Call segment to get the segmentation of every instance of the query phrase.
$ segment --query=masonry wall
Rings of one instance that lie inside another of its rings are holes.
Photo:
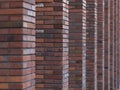
[[[104,90],[108,90],[108,62],[109,64],[108,57],[108,50],[109,52],[108,45],[108,39],[109,41],[108,34],[109,33],[108,26],[108,18],[109,12],[108,14],[108,9],[109,5],[108,7],[108,1],[106,0],[104,6],[105,4],[104,10],[104,14],[105,12],[104,17],[107,17],[105,18],[104,19],[104,24],[105,22],[104,29],[105,30],[104,34],[105,32],[104,37],[104,43],[105,41],[104,46],[105,44],[104,48],[105,46],[104,53],[105,51],[104,58],[105,62],[104,63],[104,75],[105,73],[104,78],[105,83],[104,86]]]
[[[119,23],[120,23],[119,19],[120,19],[119,9],[120,10],[120,3],[119,0],[117,0],[117,4],[118,4],[117,9],[118,11],[117,11],[117,48],[116,48],[117,50],[116,51],[117,51],[117,54],[116,54],[117,56],[116,57],[117,59],[116,59],[116,63],[117,63],[117,69],[116,69],[117,75],[116,75],[116,87],[118,89],[120,88],[119,84],[120,84],[120,77],[119,76],[120,76],[120,69],[119,68],[120,68],[120,60],[119,59],[120,52],[119,51],[120,49],[117,49],[117,48],[119,48],[119,41],[120,41],[120,38],[119,37],[120,37],[120,32],[119,29],[120,29]]]
[[[69,52],[70,61],[69,59],[70,65],[69,70],[70,74],[69,81],[69,87],[71,90],[75,89],[82,90],[117,90],[119,87],[119,69],[118,71],[119,63],[119,47],[118,43],[119,31],[119,21],[119,16],[118,11],[119,5],[118,0],[110,0],[112,1],[106,0],[82,0],[78,2],[74,0],[70,0],[70,33]],[[81,74],[82,75],[81,79],[79,79]],[[78,5],[80,6],[78,8],[77,4]],[[83,71],[81,73],[80,69],[81,70]]]
[[[105,47],[104,44],[105,46],[104,36],[105,32],[104,27],[104,18],[105,20],[104,15],[104,0],[97,0],[97,89],[100,90],[104,89],[104,83],[105,85],[104,80],[104,53],[105,55],[104,51]]]
[[[37,12],[36,21],[36,59],[37,57],[36,66],[36,90],[68,90],[68,38],[69,30],[68,32],[69,27],[67,26],[69,26],[68,9],[68,4],[69,4],[68,0],[36,0],[36,14]]]
[[[0,0],[0,90],[35,90],[35,4],[34,0],[33,1],[27,0],[22,1],[18,0]]]
[[[117,89],[117,84],[119,83],[116,83],[117,79],[116,76],[117,78],[117,72],[116,74],[117,70],[117,62],[116,64],[117,60],[117,56],[116,58],[117,55],[117,51],[116,53],[117,47],[117,40],[118,40],[117,38],[118,34],[117,36],[117,31],[118,27],[116,27],[118,22],[117,23],[118,17],[117,13],[119,12],[117,12],[118,6],[118,1],[116,0],[114,2],[114,16],[116,16],[114,19],[114,89]],[[118,79],[119,79],[119,78],[118,77]]]
[[[83,1],[81,0],[82,1],[74,0],[70,0],[70,5],[69,3],[70,9],[70,24],[69,29],[70,27],[69,34],[70,32],[69,37],[69,75],[70,73],[69,78],[69,90],[72,90],[77,89],[82,90],[82,77],[81,79],[82,75],[82,7]]]
[[[97,8],[96,1],[94,0],[87,0],[86,3],[87,1],[87,6],[86,10],[87,8],[86,19],[87,22],[86,27],[86,89],[91,90],[95,90],[96,86],[96,78],[97,80],[96,76],[96,72],[95,74],[96,70],[96,59],[97,61],[96,56],[96,51],[95,53],[96,49],[96,46],[95,41],[96,43],[95,39],[96,41],[96,35],[95,35],[97,28],[96,29],[97,24],[96,19],[97,19],[96,17],[97,13],[95,9]]]
[[[120,24],[120,5],[120,0],[35,0],[0,0],[0,90],[119,90],[120,88],[120,43]],[[34,13],[36,9],[36,14]]]
[[[114,45],[113,42],[114,44],[114,36],[113,38],[114,32],[114,12],[113,14],[114,10],[114,0],[110,0],[110,30],[109,28],[110,32],[110,70],[109,68],[110,72],[110,89],[113,89],[114,90],[114,84],[113,86],[114,82],[113,79],[114,81],[114,70],[113,72],[114,64],[114,53],[113,49]]]
[[[119,42],[120,38],[119,40],[120,33],[119,28],[120,30],[119,21],[120,17],[119,16],[119,11],[120,5],[119,7],[120,3],[119,0],[116,0],[116,6],[115,4],[116,8],[116,26],[115,24],[116,30],[115,36],[116,38],[116,46],[115,50],[116,54],[115,52],[116,61],[116,65],[115,63],[116,67],[115,70],[116,68],[115,72],[116,71],[115,77],[116,75],[115,84],[116,89],[119,89],[120,87],[119,88],[120,81],[119,83],[120,79],[119,75],[120,77],[120,74],[119,67],[120,69],[119,65],[120,67],[119,53],[119,48],[118,50],[119,44]]]

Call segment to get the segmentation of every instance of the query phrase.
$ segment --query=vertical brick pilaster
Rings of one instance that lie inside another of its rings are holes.
[[[35,5],[34,7],[35,2],[30,0],[29,1],[27,0],[0,0],[0,90],[35,90],[35,29]]]
[[[115,66],[114,70],[115,74],[115,81],[114,79],[115,84],[114,82],[115,89],[117,89],[117,71],[118,69],[117,66],[118,68],[117,63],[118,65],[117,61],[118,57],[117,54],[118,48],[117,50],[118,45],[117,47],[118,41],[118,14],[117,16],[118,11],[118,7],[116,7],[116,27],[117,25],[115,32],[115,62],[114,60]],[[116,5],[118,5],[118,4],[117,0],[116,1]]]
[[[105,32],[104,36],[105,46],[104,53],[105,51],[104,60],[105,60],[104,65],[104,75],[105,73],[104,78],[104,82],[105,82],[104,86],[104,90],[108,90],[108,36],[109,32],[108,27],[108,2],[109,1],[105,0],[105,5],[104,10],[105,8],[104,13],[105,13],[104,16],[105,17],[104,20],[105,26],[104,24],[105,30],[104,34]]]
[[[114,3],[114,90],[117,90],[117,78],[118,80],[117,75],[117,46],[118,38],[117,40],[118,34],[117,30],[118,32],[117,28],[118,30],[118,0],[115,0]]]
[[[110,0],[110,39],[109,37],[110,41],[110,90],[114,90],[114,0]]]
[[[117,67],[116,72],[117,72],[116,79],[116,88],[119,89],[120,89],[120,68],[119,70],[120,66],[120,62],[119,58],[120,58],[119,54],[120,52],[119,53],[120,49],[119,45],[120,41],[120,36],[119,38],[120,32],[120,13],[119,15],[120,9],[120,4],[119,0],[117,0],[118,7],[116,8],[118,8],[117,11],[117,48],[116,49],[117,53],[116,56],[117,54],[116,61],[116,65],[117,65],[116,69]]]
[[[36,64],[36,90],[68,90],[68,32],[69,34],[68,28],[69,30],[68,23],[69,22],[68,15],[68,0],[36,0],[36,10],[37,8],[36,25],[36,55],[37,59]]]
[[[120,13],[119,15],[120,9],[120,1],[118,0],[118,24],[117,28],[118,26],[117,33],[117,62],[116,60],[117,64],[117,78],[116,76],[117,80],[116,82],[117,86],[117,89],[119,90],[120,88],[120,68],[119,70],[120,66]]]
[[[111,4],[110,6],[111,2],[109,0],[108,3],[108,81],[107,86],[108,84],[108,90],[110,90],[110,75],[111,77],[110,72],[110,67],[111,69],[110,60],[110,52],[111,54],[110,45],[110,36],[111,38],[110,33],[110,11],[111,9],[110,8]]]
[[[70,39],[69,45],[70,49],[69,50],[69,56],[70,60],[69,65],[70,63],[69,67],[70,69],[69,73],[70,71],[69,80],[69,90],[75,90],[73,89],[77,90],[80,89],[78,90],[82,90],[82,6],[83,2],[82,0],[78,1],[80,0],[70,0],[70,6],[69,4],[70,8],[70,30],[69,41]]]
[[[103,12],[104,8],[103,10],[104,6],[104,0],[97,0],[97,13],[98,11],[97,16],[97,90],[102,90],[104,85],[104,79],[103,81],[104,73],[103,69],[104,63],[104,51],[103,53],[104,49],[104,10]]]
[[[86,31],[86,35],[87,33],[86,38],[86,89],[89,90],[95,90],[96,88],[95,81],[96,83],[96,77],[95,79],[96,75],[95,71],[96,65],[95,67],[96,60],[95,55],[96,49],[95,42],[96,38],[95,40],[96,36],[95,38],[96,26],[96,22],[97,24],[96,19],[97,19],[96,16],[97,15],[96,10],[96,1],[94,0],[86,0],[87,2],[87,11],[86,16],[87,14],[87,19],[86,19],[87,21],[86,28],[87,26]]]

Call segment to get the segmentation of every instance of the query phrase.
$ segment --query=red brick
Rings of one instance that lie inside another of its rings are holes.
[[[11,89],[9,90],[14,90],[18,89],[23,90],[27,88],[30,90],[35,90],[35,16],[35,1],[27,0],[22,1],[16,0],[11,0],[13,1],[7,0],[0,0],[0,23],[0,32],[1,30],[0,37],[0,78],[0,89],[3,90],[3,89],[6,90]],[[26,17],[30,19],[30,20],[26,21],[28,20],[22,17],[28,16]],[[23,6],[24,4],[24,8]],[[30,8],[31,7],[33,8]]]

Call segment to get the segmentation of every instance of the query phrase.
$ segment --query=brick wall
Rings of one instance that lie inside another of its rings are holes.
[[[110,90],[110,2],[108,2],[108,82],[107,87],[108,85],[108,90]]]
[[[114,0],[110,0],[110,30],[109,28],[110,32],[110,39],[109,37],[110,41],[110,70],[109,68],[110,72],[110,89],[113,89],[114,90],[114,85],[113,87],[114,80],[113,82],[114,76],[113,68],[114,66],[114,61],[113,63],[114,59],[114,50],[113,52],[114,43],[113,45],[114,40],[112,39],[114,39],[113,34],[114,36],[114,12],[113,14],[114,10]]]
[[[116,61],[116,57],[117,53],[116,52],[117,38],[117,5],[118,7],[117,2],[118,4],[117,0],[115,0],[114,3],[114,89],[116,90],[117,88],[116,84],[117,86],[116,80],[117,80],[116,76],[117,78],[117,73],[115,72],[117,72],[116,68],[117,64]],[[115,18],[115,16],[116,16],[116,17]],[[118,77],[118,79],[119,79],[119,78]]]
[[[36,59],[37,57],[36,66],[36,90],[68,90],[68,32],[69,34],[68,28],[69,30],[68,25],[69,20],[68,17],[68,0],[36,0],[37,11],[36,22],[36,39],[37,37],[36,44]]]
[[[74,0],[70,0],[70,6],[69,4],[70,8],[70,29],[69,33],[70,31],[69,38],[69,59],[70,57],[69,66],[69,74],[70,72],[69,79],[69,90],[75,90],[73,89],[77,90],[80,89],[78,90],[82,90],[82,77],[81,79],[82,75],[82,7],[83,1],[81,0],[82,1]]]
[[[118,49],[119,45],[116,43],[120,42],[118,41],[119,33],[120,32],[116,31],[119,25],[118,24],[118,14],[117,14],[119,3],[114,3],[119,1],[115,1],[101,0],[102,1],[96,0],[86,0],[86,4],[85,5],[85,0],[77,2],[76,0],[70,0],[70,39],[69,48],[70,65],[69,69],[70,74],[69,81],[69,89],[74,90],[72,89],[87,90],[85,89],[92,90],[109,90],[111,87],[111,90],[116,90],[116,87],[118,87],[119,81],[116,79],[119,79],[119,72],[117,68],[118,68],[119,64],[119,60],[117,60],[118,56]],[[79,79],[81,75],[82,75],[81,79]]]
[[[105,62],[104,63],[104,75],[105,73],[104,78],[105,83],[104,86],[104,90],[108,90],[108,31],[109,33],[108,28],[108,2],[109,1],[105,0],[105,4],[104,11],[105,14],[104,15],[105,19],[104,17],[105,26],[104,24],[105,28],[104,26],[105,33],[104,31],[105,34],[104,35],[105,39],[104,37],[105,44],[104,48],[105,46],[104,53],[105,51],[104,58]]]
[[[87,0],[87,8],[86,8],[87,10],[86,17],[87,15],[86,19],[87,17],[86,21],[87,19],[86,30],[86,89],[89,90],[94,90],[96,87],[96,72],[95,74],[96,70],[96,43],[95,45],[96,39],[96,35],[95,35],[97,28],[96,29],[97,24],[96,20],[98,19],[96,17],[97,13],[95,9],[97,8],[96,3],[96,1],[94,0]]]
[[[120,33],[119,28],[120,20],[120,11],[119,0],[57,0],[36,0],[36,16],[35,14],[35,0],[0,0],[0,90],[119,90],[120,78],[120,54],[120,48],[119,44],[120,40]],[[37,21],[35,22],[35,16]]]
[[[119,89],[120,87],[119,88],[120,81],[119,83],[120,80],[120,76],[119,78],[120,74],[120,70],[119,72],[120,65],[119,54],[119,49],[120,51],[119,47],[119,43],[120,37],[119,39],[120,32],[119,34],[120,30],[119,32],[120,27],[119,24],[119,18],[120,20],[119,16],[120,15],[119,12],[120,5],[119,7],[120,3],[119,0],[116,0],[116,27],[115,25],[116,29],[116,34],[115,32],[116,40],[116,50],[115,48],[116,52],[115,50],[116,54],[115,56],[116,58],[116,80],[115,78],[116,82],[115,81],[116,85],[115,83],[116,89]]]
[[[103,81],[104,77],[104,0],[97,0],[97,88],[98,90],[102,90],[104,87],[104,79]]]
[[[116,80],[117,78],[116,85],[117,89],[120,89],[120,68],[119,70],[120,66],[120,59],[119,61],[120,55],[120,51],[119,53],[120,48],[119,44],[120,38],[120,33],[119,28],[120,30],[120,24],[119,26],[120,22],[119,19],[120,21],[120,13],[119,15],[120,9],[120,4],[119,0],[117,0],[118,5],[117,9],[118,7],[117,11],[118,9],[117,13],[117,17],[118,15],[117,20],[117,51],[116,49],[117,53],[116,56],[117,54],[116,59],[117,57],[116,61],[117,65],[117,70],[116,68],[117,73]]]
[[[35,90],[35,29],[35,5],[34,7],[35,2],[31,0],[26,0],[22,1],[18,0],[0,0],[0,90]]]

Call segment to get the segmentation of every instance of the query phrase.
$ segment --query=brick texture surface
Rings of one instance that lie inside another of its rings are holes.
[[[120,20],[120,13],[119,15],[120,9],[120,2],[118,0],[118,12],[117,10],[118,13],[117,15],[118,17],[117,25],[118,23],[117,28],[118,28],[117,31],[117,36],[118,34],[117,41],[117,47],[118,49],[119,48],[118,50],[117,48],[117,77],[116,76],[117,80],[116,82],[117,84],[117,89],[119,89],[120,87],[120,68],[119,70],[120,66],[120,62],[119,57],[120,59],[120,54],[119,50],[120,50],[119,46],[119,42],[120,40],[119,35],[120,37],[120,30],[119,32],[120,27],[119,23],[120,24],[119,18]]]
[[[108,3],[108,85],[107,83],[108,90],[110,90],[110,0]]]
[[[36,59],[37,57],[36,66],[36,90],[68,90],[68,32],[69,34],[68,27],[69,23],[68,12],[68,0],[36,0],[36,14],[37,12],[36,21]]]
[[[27,1],[13,0],[0,0],[0,90],[35,90],[35,2],[31,1]]]
[[[70,29],[69,34],[70,32],[69,37],[69,60],[70,58],[69,65],[69,74],[70,72],[69,79],[69,90],[82,90],[82,7],[83,1],[81,0],[82,1],[74,0],[70,0],[70,6],[69,4],[70,8],[70,27],[69,27]]]
[[[104,68],[104,0],[99,1],[101,0],[97,0],[97,88],[98,90],[102,90],[104,87],[104,79],[103,81],[104,77],[104,70],[103,72]]]
[[[105,26],[104,24],[105,28],[104,27],[105,31],[104,33],[106,33],[104,35],[105,39],[104,37],[105,45],[104,48],[105,46],[104,53],[105,51],[104,58],[105,62],[104,63],[104,75],[105,73],[104,78],[105,83],[104,86],[104,90],[108,90],[108,32],[109,34],[108,27],[108,1],[105,1],[104,13],[106,13],[104,15],[105,19],[104,17]]]
[[[115,17],[116,16],[115,18],[114,16],[114,88],[116,90],[117,88],[116,84],[117,86],[116,79],[117,75],[116,70],[117,72],[116,67],[117,65],[116,60],[116,56],[117,54],[116,49],[117,45],[116,47],[117,43],[117,9],[118,4],[116,3],[118,3],[117,0],[115,0],[114,3],[114,15]],[[119,81],[119,78],[118,79]]]
[[[109,28],[110,32],[110,39],[109,37],[110,41],[110,70],[109,68],[110,72],[110,89],[113,90],[114,90],[114,84],[113,86],[114,82],[114,80],[113,82],[114,78],[114,69],[113,71],[114,65],[114,47],[113,49],[114,45],[113,42],[114,44],[114,36],[113,38],[114,34],[114,0],[110,0],[110,30]]]
[[[96,19],[97,21],[96,14],[97,16],[96,7],[97,9],[96,1],[94,0],[87,0],[86,3],[87,1],[87,6],[86,21],[87,21],[86,28],[86,90],[94,90],[96,86],[96,72],[95,74],[96,69],[95,71],[96,65],[96,59],[95,55],[96,57],[96,51],[95,53],[96,49],[96,43],[95,45],[96,39],[96,35],[95,35],[97,24]]]
[[[0,90],[120,90],[120,44],[120,13],[120,0],[0,0]]]
[[[116,8],[116,17],[115,15],[116,21],[116,26],[115,24],[116,30],[116,34],[115,32],[116,40],[116,49],[115,50],[116,54],[115,52],[116,62],[116,66],[115,64],[116,68],[116,73],[115,77],[116,75],[115,81],[116,79],[115,83],[115,87],[117,87],[114,89],[120,89],[120,68],[119,70],[120,66],[120,59],[119,61],[120,56],[119,58],[120,54],[119,49],[120,51],[119,47],[120,35],[120,30],[119,32],[120,27],[119,24],[120,20],[119,22],[120,16],[119,12],[120,10],[120,4],[119,0],[116,0],[116,6],[115,4]]]

